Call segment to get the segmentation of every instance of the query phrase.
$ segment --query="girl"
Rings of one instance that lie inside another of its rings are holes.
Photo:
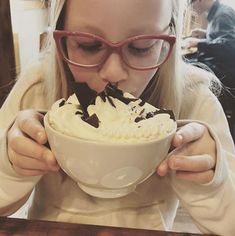
[[[53,30],[49,36],[49,41],[40,59],[26,71],[22,75],[8,97],[0,112],[1,139],[0,172],[0,211],[2,215],[9,215],[19,208],[28,198],[34,188],[33,202],[29,212],[29,218],[129,227],[168,230],[172,227],[179,200],[188,211],[201,231],[233,236],[235,229],[233,222],[235,209],[235,190],[234,185],[235,157],[234,147],[224,113],[217,99],[210,90],[216,79],[206,72],[187,66],[181,62],[178,39],[180,35],[181,16],[180,9],[183,1],[171,0],[130,0],[126,1],[114,0],[52,0],[51,5],[51,26]],[[67,98],[71,93],[71,85],[73,81],[86,83],[90,88],[99,92],[110,82],[119,88],[145,100],[160,108],[172,109],[177,117],[179,129],[172,142],[172,146],[178,149],[156,169],[157,173],[138,186],[135,192],[118,199],[101,199],[92,197],[86,194],[68,177],[64,178],[53,154],[46,146],[47,138],[42,122],[43,116],[40,111],[49,109],[53,102],[62,97]]]

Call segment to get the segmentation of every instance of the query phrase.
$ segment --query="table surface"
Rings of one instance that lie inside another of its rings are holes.
[[[13,236],[28,236],[32,235],[41,236],[98,236],[198,236],[202,234],[168,232],[148,230],[136,229],[132,229],[115,227],[97,226],[93,225],[75,224],[58,222],[46,221],[32,220],[20,219],[12,218],[0,217],[0,236],[10,235]]]

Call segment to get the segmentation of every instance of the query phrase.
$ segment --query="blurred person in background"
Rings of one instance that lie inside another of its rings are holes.
[[[183,47],[188,49],[190,48],[197,47],[197,51],[193,57],[188,58],[187,62],[194,63],[205,64],[221,81],[225,88],[220,100],[229,120],[230,128],[233,134],[233,138],[235,138],[234,130],[235,118],[235,67],[234,63],[235,59],[235,10],[231,7],[221,3],[219,0],[191,0],[190,4],[192,8],[198,15],[207,14],[208,25],[206,29],[201,29],[197,28],[192,30],[190,37],[187,37],[183,42]]]

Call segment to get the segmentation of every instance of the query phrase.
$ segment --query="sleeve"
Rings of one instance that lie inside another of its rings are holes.
[[[235,14],[234,10],[233,13],[229,8],[228,11],[224,12],[222,12],[217,16],[215,18],[212,23],[212,29],[210,33],[209,34],[210,38],[214,39],[219,37],[223,37],[223,35],[229,35],[229,33],[233,32],[234,34],[235,27],[234,29]]]
[[[29,90],[35,90],[33,85],[38,84],[38,80],[34,78],[34,79],[26,77],[24,78],[20,78],[15,85],[0,110],[0,214],[2,214],[1,209],[7,209],[10,213],[11,207],[15,203],[19,201],[32,191],[37,182],[39,181],[40,177],[26,177],[18,175],[14,170],[11,165],[8,158],[7,149],[7,134],[9,129],[13,123],[16,115],[19,110],[23,109],[22,106],[23,101],[22,100],[23,96],[26,103],[31,101],[30,96],[26,95]],[[31,92],[28,94],[32,94]]]
[[[2,208],[6,209],[9,205],[10,206],[16,202],[17,202],[23,198],[29,193],[32,191],[35,185],[39,179],[39,177],[24,177],[16,174],[16,173],[13,169],[8,159],[6,139],[7,129],[5,130],[1,129],[0,132],[0,151],[1,149],[0,158],[0,213]]]
[[[203,93],[197,93],[199,98],[195,103],[195,108],[190,118],[195,118],[206,125],[215,141],[217,150],[217,160],[214,178],[209,184],[199,184],[175,178],[174,173],[169,176],[169,180],[172,187],[183,205],[187,210],[200,230],[205,233],[213,233],[221,235],[234,236],[235,228],[234,222],[235,214],[235,153],[234,146],[226,119],[221,106],[215,96],[211,92],[207,96],[205,92]]]

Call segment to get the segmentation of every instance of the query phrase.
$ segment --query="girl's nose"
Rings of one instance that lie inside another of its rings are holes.
[[[128,78],[128,73],[126,65],[125,65],[120,56],[116,53],[112,53],[107,59],[103,65],[102,66],[99,72],[101,79],[105,81],[105,82],[116,83],[117,83]]]

